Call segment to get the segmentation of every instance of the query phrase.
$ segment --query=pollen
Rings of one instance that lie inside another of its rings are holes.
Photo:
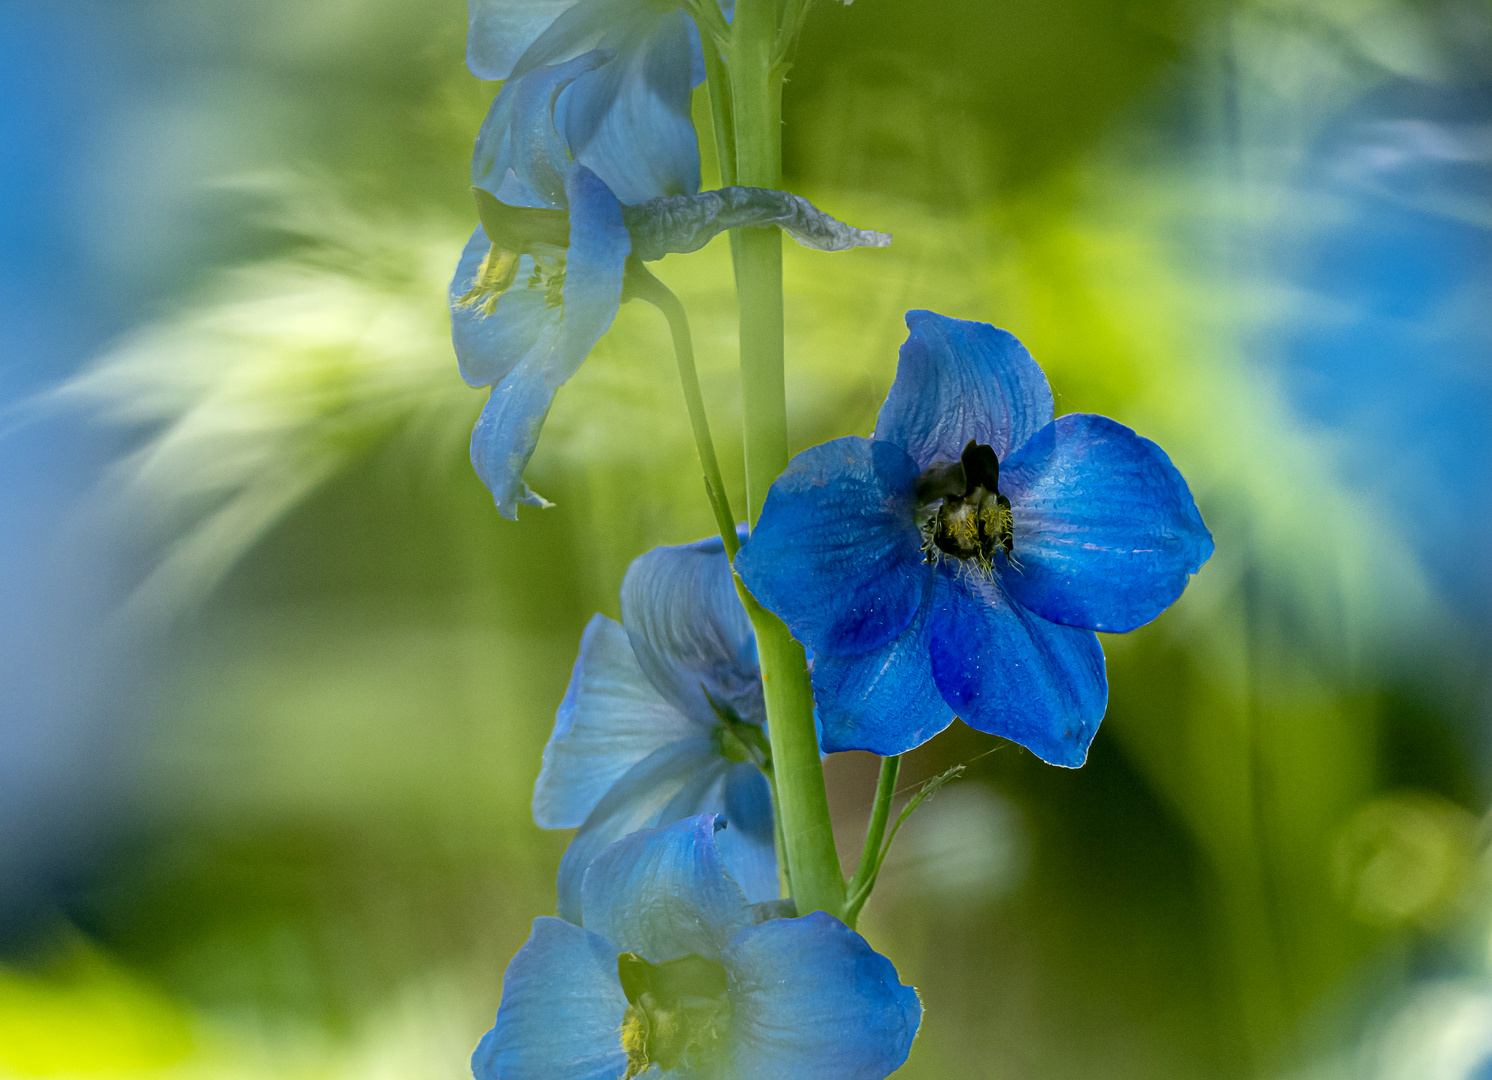
[[[472,287],[457,301],[460,307],[480,306],[484,315],[492,315],[498,300],[511,286],[516,277],[519,260],[519,254],[492,245],[478,268]]]
[[[620,1033],[621,1044],[627,1055],[627,1069],[622,1080],[630,1080],[646,1072],[651,1064],[648,1048],[651,1026],[646,1009],[640,1004],[630,1004],[625,1011]]]

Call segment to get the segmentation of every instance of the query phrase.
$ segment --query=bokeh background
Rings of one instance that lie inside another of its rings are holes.
[[[896,234],[888,251],[786,252],[791,433],[795,448],[872,428],[911,306],[995,322],[1020,335],[1051,375],[1060,411],[1104,411],[1162,443],[1190,481],[1219,548],[1178,605],[1149,627],[1108,641],[1113,702],[1084,770],[1053,770],[1014,746],[957,726],[908,758],[907,783],[964,763],[965,772],[912,818],[861,924],[927,1005],[907,1078],[1482,1080],[1492,1077],[1492,863],[1487,825],[1492,737],[1492,5],[1474,0],[865,0],[817,5],[784,104],[787,183],[841,218]],[[472,221],[465,161],[495,87],[466,74],[461,0],[0,0],[0,1077],[459,1079],[499,1000],[502,967],[554,899],[553,873],[566,839],[530,824],[530,785],[586,619],[609,612],[631,557],[711,532],[663,324],[633,304],[558,400],[529,478],[557,507],[503,522],[465,459],[466,436],[483,396],[460,383],[447,339],[444,284]],[[706,394],[729,476],[740,477],[733,293],[724,241],[659,266],[692,312]],[[875,763],[844,754],[827,763],[843,852],[857,850]]]

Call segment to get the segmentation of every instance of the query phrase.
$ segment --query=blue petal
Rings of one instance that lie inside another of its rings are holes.
[[[917,466],[894,444],[847,436],[799,453],[771,486],[757,525],[735,559],[735,568],[756,598],[785,621],[795,636],[820,655],[857,655],[891,641],[908,625],[917,610],[930,569],[923,561],[921,536],[914,521]]]
[[[586,875],[583,890],[583,925],[628,951],[634,951],[656,963],[691,953],[718,960],[725,945],[754,921],[751,909],[738,885],[727,873],[715,845],[714,832],[724,824],[712,815],[699,815],[658,830],[641,830],[612,845],[594,861]]]
[[[777,899],[781,894],[776,857],[771,792],[766,777],[756,766],[748,763],[735,763],[723,778],[723,811],[728,827],[716,835],[715,842],[728,871],[740,886],[748,901],[755,903]]]
[[[603,44],[616,55],[611,62],[577,79],[564,95],[562,129],[576,159],[591,168],[609,184],[623,203],[634,204],[659,196],[696,192],[701,181],[698,142],[690,111],[694,56],[698,54],[697,38],[692,37],[693,23],[686,15],[676,12],[656,13],[610,35]]]
[[[745,930],[723,952],[733,1012],[731,1033],[732,1053],[739,1080],[882,1080],[905,1062],[920,1024],[921,1006],[915,989],[901,984],[893,965],[841,922],[822,911],[800,918],[771,920]]]
[[[902,446],[923,471],[936,462],[956,462],[969,439],[991,446],[1001,461],[1053,418],[1053,398],[1044,374],[1020,342],[1007,332],[982,323],[954,319],[916,309],[905,316],[911,334],[901,348],[897,376],[878,417],[875,438]]]
[[[575,4],[575,0],[468,0],[469,20],[467,59],[469,68],[476,77],[489,80],[507,79],[523,53],[558,17]]]
[[[1050,764],[1080,767],[1106,708],[1107,692],[1103,653],[1094,632],[1053,623],[1031,613],[1010,598],[997,579],[987,578],[971,565],[946,562],[940,568],[930,625],[932,674],[946,701],[969,726],[1018,742]]]
[[[516,504],[546,505],[523,484],[522,473],[534,450],[555,391],[572,375],[613,320],[619,307],[625,261],[630,246],[615,196],[586,168],[573,164],[567,175],[571,230],[563,290],[563,319],[547,323],[528,353],[495,388],[474,430],[471,450],[474,467],[492,492],[499,511],[509,518],[516,518]]]
[[[559,919],[543,917],[534,921],[531,936],[507,967],[495,1026],[482,1038],[470,1061],[475,1080],[614,1080],[625,1070],[627,1058],[617,1034],[627,1005],[617,974],[618,949],[600,936]]]
[[[723,810],[723,799],[719,794],[720,782],[728,766],[708,735],[698,735],[662,746],[623,774],[597,803],[562,856],[557,881],[559,915],[573,922],[581,921],[582,885],[587,868],[608,846],[639,829],[663,827],[697,813]]]
[[[567,205],[566,175],[571,163],[572,152],[557,127],[556,107],[562,92],[583,75],[606,63],[610,54],[592,51],[561,64],[539,68],[509,80],[494,101],[479,133],[472,160],[472,183],[497,195],[502,192],[509,170],[524,192],[536,196],[537,205],[562,208]]]
[[[580,827],[612,786],[637,763],[671,742],[705,735],[709,729],[683,714],[662,698],[639,666],[622,625],[598,613],[587,625],[567,691],[556,716],[555,727],[544,749],[542,769],[534,788],[533,811],[535,823],[547,829]]]
[[[713,726],[717,719],[711,702],[734,709],[740,719],[761,723],[765,719],[754,633],[736,590],[730,564],[718,536],[697,543],[658,547],[634,560],[624,578],[620,595],[623,620],[639,665],[661,694],[687,715]]]
[[[904,753],[944,730],[955,718],[933,678],[930,655],[929,617],[935,589],[927,588],[923,606],[903,633],[887,644],[854,657],[816,656],[812,676],[822,750],[828,753],[862,749],[885,757]]]
[[[1011,499],[1014,526],[1014,553],[1019,565],[1002,574],[1007,591],[1019,602],[1047,620],[1095,630],[1125,633],[1154,619],[1179,597],[1191,577],[1212,554],[1213,544],[1186,483],[1160,447],[1107,417],[1072,413],[1043,428],[1001,468],[1001,491]]]
[[[499,297],[492,313],[487,315],[479,304],[463,305],[459,302],[473,286],[481,263],[489,251],[490,243],[479,224],[464,250],[451,283],[449,297],[452,322],[452,338],[463,379],[471,386],[489,385],[503,379],[535,345],[548,327],[559,322],[562,312],[560,308],[546,306],[542,290],[516,287]],[[526,282],[534,267],[532,258],[524,256],[520,259],[515,282]]]

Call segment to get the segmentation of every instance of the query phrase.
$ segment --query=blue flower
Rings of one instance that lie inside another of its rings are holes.
[[[621,303],[629,262],[696,250],[722,230],[778,225],[805,245],[828,251],[890,243],[889,235],[850,228],[786,192],[737,187],[699,194],[665,194],[625,207],[611,185],[644,172],[627,164],[652,160],[649,143],[613,147],[587,164],[575,158],[560,130],[567,89],[608,63],[604,53],[593,51],[555,66],[538,68],[509,80],[495,102],[477,146],[472,173],[482,219],[461,256],[450,289],[453,341],[463,377],[473,386],[495,386],[473,432],[471,461],[505,516],[516,519],[517,504],[547,505],[522,479],[557,389],[575,372],[613,320]]]
[[[900,754],[940,732],[957,715],[973,727],[1017,741],[1053,765],[1080,766],[1107,706],[1103,652],[1094,631],[1126,632],[1151,621],[1173,602],[1214,549],[1185,482],[1161,448],[1108,418],[1083,413],[1053,419],[1053,398],[1043,373],[1014,336],[990,326],[913,310],[895,381],[879,415],[873,438],[840,438],[797,455],[769,492],[758,524],[735,561],[744,582],[816,655],[813,679],[825,751],[861,749],[884,755]]]
[[[921,1020],[921,1007],[914,989],[901,984],[891,963],[840,921],[822,912],[799,918],[761,918],[767,911],[750,905],[721,862],[716,846],[717,818],[701,814],[660,830],[641,830],[610,846],[592,865],[584,881],[582,925],[550,917],[535,920],[531,936],[507,968],[496,1022],[472,1055],[477,1080],[620,1080],[660,1070],[684,1080],[880,1080],[904,1063]]]
[[[753,902],[779,897],[770,788],[761,768],[769,759],[759,667],[752,629],[737,594],[719,537],[691,544],[656,548],[631,563],[621,589],[622,624],[597,614],[586,627],[572,677],[544,755],[532,802],[535,822],[546,828],[580,827],[562,860],[558,877],[559,915],[575,923],[581,919],[581,882],[592,860],[611,843],[640,828],[664,825],[698,813],[720,814],[731,826],[720,842],[725,863]]]

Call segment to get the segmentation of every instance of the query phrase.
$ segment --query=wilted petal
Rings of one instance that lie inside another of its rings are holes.
[[[533,794],[534,821],[544,828],[572,828],[582,825],[604,795],[631,768],[657,750],[680,739],[697,738],[708,730],[663,699],[639,666],[622,625],[598,613],[586,627],[567,691],[556,716],[555,727],[543,751],[543,764]]]
[[[1020,565],[1003,573],[1005,588],[1019,602],[1045,619],[1100,631],[1127,632],[1152,620],[1180,596],[1190,578],[1210,556],[1214,546],[1184,479],[1160,447],[1107,417],[1071,413],[1040,430],[1001,470],[1001,489],[1011,500],[1014,525],[1014,554]]]
[[[921,1021],[921,1006],[915,990],[901,983],[891,962],[870,948],[863,938],[827,913],[817,912],[801,918],[771,920],[743,931],[723,952],[733,1012],[731,1033],[732,1055],[739,1080],[882,1080],[905,1062]]]
[[[956,462],[970,439],[991,446],[1002,462],[1053,418],[1053,399],[1045,375],[1020,342],[1007,332],[983,323],[953,319],[927,311],[913,310],[905,316],[911,334],[901,348],[897,376],[878,417],[875,439],[889,441],[903,448],[923,471],[936,462]]]
[[[934,589],[928,587],[923,607],[898,637],[882,646],[854,656],[816,656],[812,674],[821,748],[826,753],[863,749],[885,757],[904,753],[944,730],[955,718],[932,676],[929,620]]]
[[[1102,650],[1094,632],[1050,622],[1027,611],[1007,595],[997,579],[987,578],[971,565],[942,566],[930,624],[932,673],[948,704],[972,727],[1016,741],[1050,764],[1080,767],[1106,709],[1107,689]]]
[[[531,936],[506,969],[495,1026],[482,1038],[470,1062],[476,1080],[616,1080],[625,1070],[627,1058],[617,1034],[627,1005],[617,974],[618,949],[598,935],[558,918],[536,918]]]
[[[746,187],[730,187],[701,193],[660,198],[624,207],[624,218],[633,239],[634,253],[647,262],[671,253],[695,252],[722,231],[744,227],[780,227],[804,246],[826,251],[841,251],[856,247],[883,247],[891,244],[890,234],[854,228],[829,216],[801,197],[784,191]]]
[[[723,946],[754,921],[752,911],[738,884],[727,874],[712,837],[723,822],[711,815],[699,815],[660,829],[637,832],[612,845],[590,865],[583,887],[583,924],[628,951],[634,951],[656,963],[692,953],[718,960]]]
[[[923,563],[921,536],[914,521],[917,466],[895,445],[846,436],[799,453],[770,488],[759,521],[735,559],[735,567],[754,596],[785,621],[796,637],[820,655],[856,655],[890,642],[908,625],[918,608],[931,567]]]
[[[765,719],[754,633],[736,590],[730,564],[719,536],[689,544],[658,547],[635,559],[628,569],[621,590],[622,619],[639,663],[657,689],[678,708],[697,720],[709,722],[715,718],[714,704],[731,707],[740,719],[757,722]]]

